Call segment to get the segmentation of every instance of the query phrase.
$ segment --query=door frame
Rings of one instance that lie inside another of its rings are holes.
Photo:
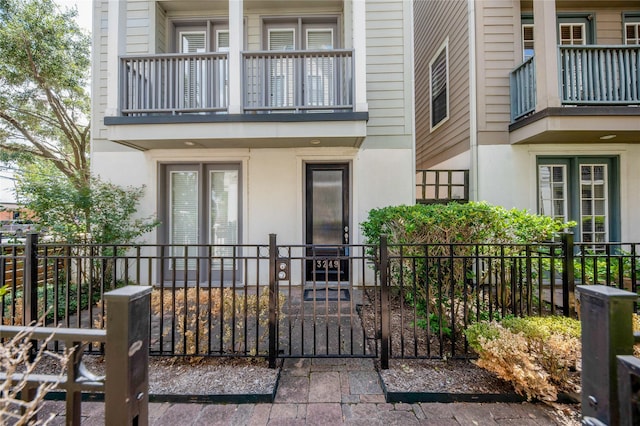
[[[315,162],[309,161],[304,163],[304,169],[304,239],[306,247],[305,254],[308,259],[305,265],[305,277],[306,281],[349,282],[350,278],[349,263],[345,257],[349,255],[348,245],[351,241],[351,161],[333,161]],[[342,187],[342,225],[343,237],[340,245],[325,247],[315,247],[312,240],[313,236],[312,222],[313,218],[312,197],[312,182],[311,173],[315,170],[339,170],[343,172]],[[316,256],[326,258],[320,261],[325,263],[320,265],[327,273],[320,273],[314,264]],[[339,257],[338,262],[329,262],[327,257]]]

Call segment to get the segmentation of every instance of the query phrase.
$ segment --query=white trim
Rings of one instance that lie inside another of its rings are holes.
[[[587,40],[586,27],[585,23],[574,23],[560,22],[558,25],[558,33],[559,45],[563,45],[562,40],[563,42],[562,35],[562,27],[569,27],[570,33],[570,37],[569,41],[571,41],[570,45],[587,45]],[[578,44],[574,44],[573,33],[573,27],[581,27],[582,43]]]
[[[429,107],[430,115],[429,113],[430,132],[434,131],[450,119],[450,112],[449,108],[450,100],[449,67],[449,48],[448,50],[449,41],[448,36],[432,57],[431,61],[429,63],[429,88],[430,98]],[[433,94],[432,81],[433,83],[432,67],[438,57],[439,57],[443,50],[445,51],[445,77],[446,85],[445,89],[446,97],[446,116],[434,126],[433,123]]]
[[[477,78],[477,61],[476,38],[476,18],[475,0],[468,0],[469,45],[469,133],[470,168],[469,197],[470,201],[476,201],[480,199],[478,192],[479,185],[478,142],[478,127],[477,104],[478,91]]]

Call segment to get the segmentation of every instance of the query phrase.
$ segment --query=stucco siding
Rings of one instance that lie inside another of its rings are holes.
[[[450,1],[414,1],[414,33],[415,70],[416,158],[416,165],[418,169],[431,167],[449,156],[453,156],[469,149],[469,65],[467,5],[466,0],[454,0]],[[432,131],[430,113],[430,103],[429,64],[448,38],[449,76],[449,119]]]

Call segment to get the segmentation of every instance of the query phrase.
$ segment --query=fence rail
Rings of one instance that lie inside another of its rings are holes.
[[[150,319],[150,354],[159,355],[267,357],[274,366],[276,357],[381,357],[383,364],[391,358],[473,357],[462,332],[471,323],[514,315],[574,315],[574,284],[604,284],[637,291],[639,244],[614,243],[594,245],[574,242],[570,234],[564,235],[562,241],[542,244],[388,244],[384,238],[379,245],[349,245],[321,246],[276,244],[275,237],[267,244],[245,245],[107,245],[38,243],[37,235],[30,234],[22,250],[3,250],[0,265],[5,271],[14,266],[19,252],[28,273],[22,288],[2,276],[10,291],[0,298],[0,323],[13,326],[44,315],[44,325],[83,328],[103,328],[106,314],[103,296],[107,291],[127,285],[153,286]],[[36,280],[35,266],[44,273]]]

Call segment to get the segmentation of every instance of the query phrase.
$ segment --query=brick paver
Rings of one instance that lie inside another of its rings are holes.
[[[528,403],[414,403],[386,403],[372,360],[344,359],[288,359],[284,362],[274,404],[192,404],[152,403],[149,408],[149,424],[153,426],[222,425],[254,426],[271,425],[347,425],[351,426],[426,425],[448,426],[473,425],[525,425],[548,426],[557,425],[542,406]],[[87,402],[82,404],[83,425],[104,425],[104,403]],[[42,418],[51,413],[57,414],[51,425],[64,425],[64,402],[47,401],[43,407]]]

